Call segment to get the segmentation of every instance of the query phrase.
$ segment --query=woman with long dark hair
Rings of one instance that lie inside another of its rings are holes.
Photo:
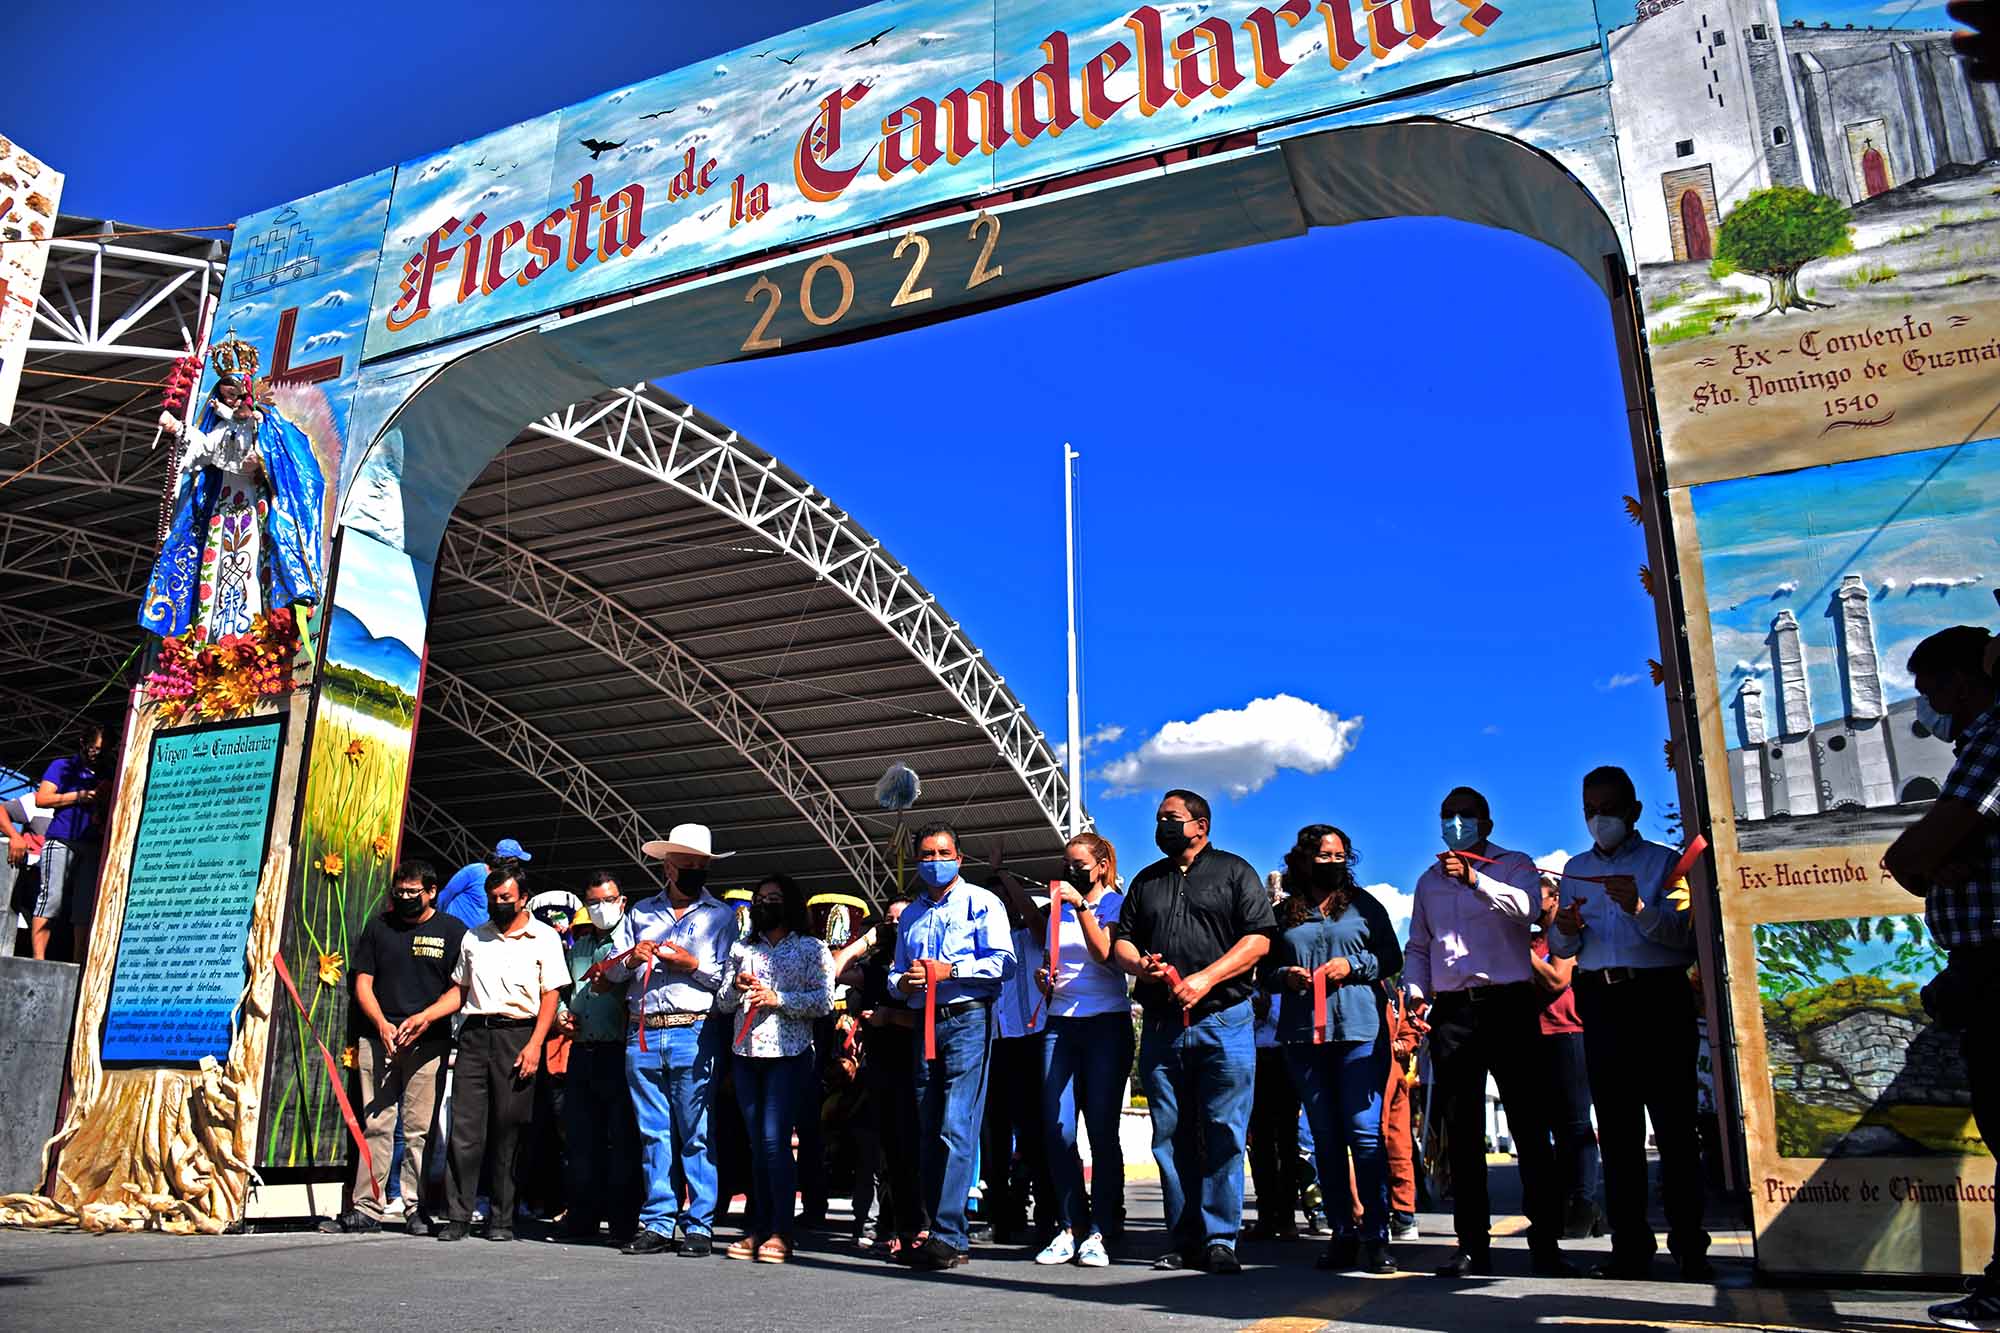
[[[1318,1267],[1383,1274],[1396,1271],[1389,1250],[1387,1179],[1381,1132],[1382,1105],[1390,1057],[1383,993],[1376,982],[1401,972],[1402,952],[1386,912],[1376,899],[1357,884],[1351,871],[1359,856],[1350,838],[1336,826],[1315,823],[1302,829],[1285,859],[1284,888],[1291,897],[1265,971],[1266,986],[1287,992],[1280,1019],[1280,1037],[1314,1137],[1317,1172],[1334,1232]],[[1357,1231],[1348,1190],[1350,1152],[1363,1215]],[[1323,989],[1324,1008],[1315,1006],[1314,995]]]
[[[792,1207],[797,1175],[791,1145],[804,1089],[815,1074],[813,1020],[832,1011],[833,961],[825,943],[811,933],[805,895],[791,877],[773,872],[757,886],[750,903],[751,938],[734,946],[718,1000],[720,1008],[744,1013],[734,1024],[734,1090],[750,1139],[752,1185],[746,1215],[746,1235],[726,1250],[727,1258],[776,1264],[788,1262],[792,1252]]]
[[[1042,1106],[1060,1229],[1036,1258],[1044,1266],[1073,1262],[1094,1268],[1110,1264],[1105,1237],[1116,1237],[1121,1229],[1124,1175],[1118,1130],[1133,1054],[1134,1035],[1125,974],[1110,964],[1111,930],[1122,908],[1113,844],[1093,832],[1074,837],[1066,847],[1064,881],[1056,890],[1050,911],[1061,911],[1057,957],[1048,960],[1042,976],[1049,1012],[1044,1048]],[[1077,1144],[1079,1112],[1091,1145],[1093,1174],[1088,1198]]]

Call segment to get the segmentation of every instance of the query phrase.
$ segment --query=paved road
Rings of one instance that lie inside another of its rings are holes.
[[[595,1333],[701,1327],[778,1333],[877,1328],[1078,1329],[1093,1333],[1158,1327],[1291,1333],[1319,1330],[1469,1330],[1724,1329],[1757,1333],[1928,1328],[1922,1310],[1936,1295],[1752,1287],[1746,1248],[1739,1240],[1718,1244],[1719,1286],[1533,1280],[1519,1239],[1496,1245],[1496,1277],[1451,1285],[1425,1277],[1331,1278],[1312,1269],[1315,1243],[1246,1246],[1247,1272],[1236,1278],[1152,1273],[1143,1262],[1164,1243],[1156,1227],[1134,1225],[1126,1249],[1131,1259],[1107,1270],[1039,1269],[1025,1250],[980,1246],[971,1265],[948,1274],[910,1274],[865,1256],[836,1236],[811,1236],[789,1268],[676,1257],[626,1258],[609,1249],[528,1241],[502,1247],[475,1238],[452,1248],[399,1236],[333,1237],[294,1233],[208,1238],[0,1232],[0,1328],[59,1328],[87,1314],[92,1324],[125,1330],[200,1329],[223,1333],[283,1333],[290,1330],[591,1330]],[[1450,1253],[1443,1217],[1426,1217],[1426,1239],[1398,1247],[1399,1260],[1427,1271]],[[1159,1216],[1155,1189],[1133,1190],[1137,1218]],[[1584,1257],[1605,1247],[1600,1240],[1572,1247]]]

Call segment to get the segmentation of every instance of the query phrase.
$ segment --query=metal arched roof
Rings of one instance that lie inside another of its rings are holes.
[[[462,496],[440,551],[406,841],[452,863],[504,835],[521,839],[558,883],[598,866],[632,871],[638,842],[684,820],[707,822],[738,858],[718,868],[746,876],[784,869],[812,891],[845,888],[879,896],[895,887],[897,818],[875,807],[873,787],[888,763],[905,760],[923,776],[924,796],[907,822],[944,817],[960,827],[969,859],[1044,875],[1058,866],[1068,791],[1059,761],[998,673],[911,573],[803,477],[692,406],[652,387],[612,392],[528,426]],[[75,711],[115,716],[134,666],[134,607],[152,558],[167,450],[149,448],[158,396],[138,385],[91,380],[158,381],[221,273],[221,248],[201,237],[149,236],[125,242],[55,242],[16,422],[0,435],[0,474],[14,477],[0,498],[0,643],[13,725],[0,729],[0,762],[25,763]],[[98,233],[108,224],[65,217],[63,234]]]

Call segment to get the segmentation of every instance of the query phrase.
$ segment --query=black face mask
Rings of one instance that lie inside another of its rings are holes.
[[[504,929],[512,925],[523,909],[518,902],[496,903],[489,900],[489,918],[497,927]]]
[[[1088,894],[1093,886],[1091,873],[1080,866],[1066,864],[1063,875],[1063,880],[1080,893]]]
[[[680,892],[690,897],[699,895],[705,886],[707,879],[707,868],[678,869],[675,874],[675,883]]]
[[[1186,831],[1186,826],[1182,821],[1162,820],[1156,826],[1155,838],[1156,846],[1168,856],[1175,856],[1184,851],[1193,841]]]
[[[424,898],[420,895],[415,897],[407,897],[397,896],[392,899],[392,910],[399,919],[407,921],[414,921],[423,916],[425,909]]]
[[[1352,872],[1346,862],[1330,862],[1326,863],[1314,863],[1311,868],[1311,883],[1314,890],[1323,893],[1351,888],[1353,884]]]
[[[782,903],[752,902],[750,909],[750,917],[753,930],[759,933],[765,933],[783,924],[785,911]]]

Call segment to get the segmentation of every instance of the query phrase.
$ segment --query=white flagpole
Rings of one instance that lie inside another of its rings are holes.
[[[1068,737],[1067,760],[1069,793],[1068,836],[1073,837],[1084,830],[1083,814],[1081,700],[1078,647],[1074,491],[1074,464],[1081,456],[1065,441],[1064,450],[1065,545],[1068,621],[1067,644],[1068,668]]]

